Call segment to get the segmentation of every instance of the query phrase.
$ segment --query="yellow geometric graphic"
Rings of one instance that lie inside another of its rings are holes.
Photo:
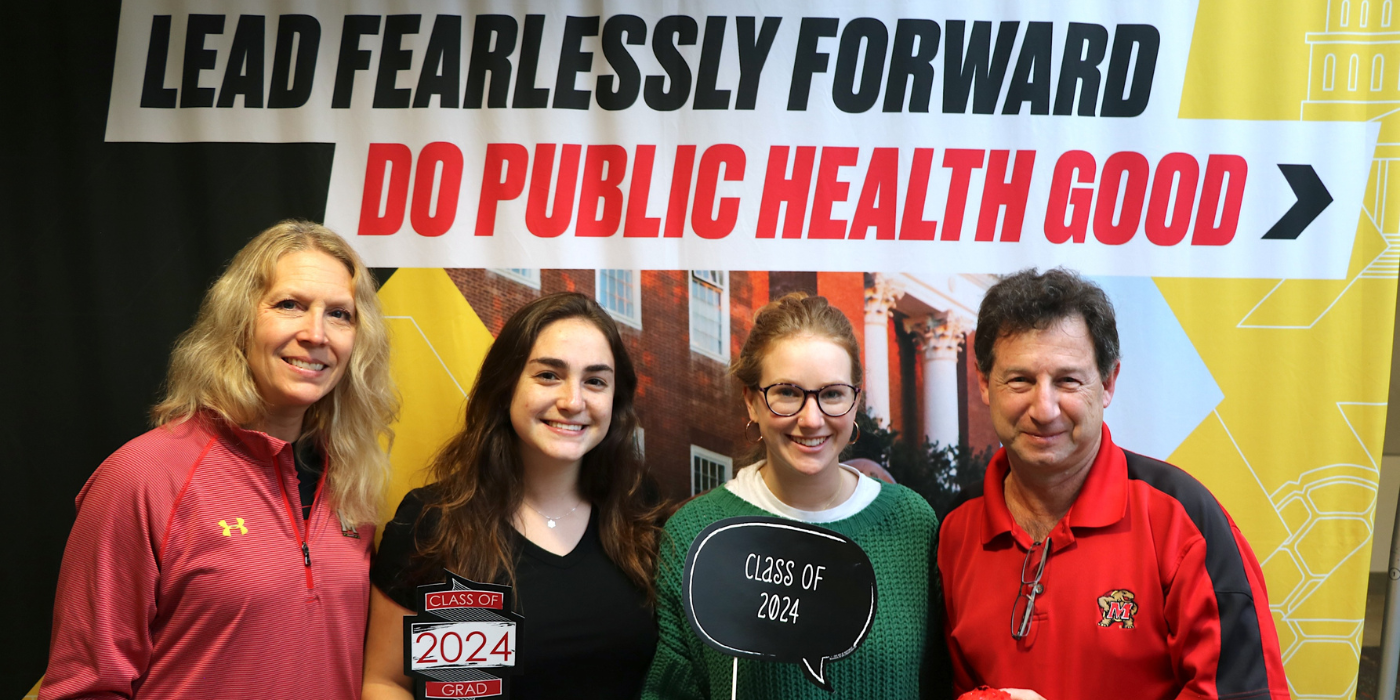
[[[398,419],[394,426],[395,438],[390,457],[393,472],[380,513],[380,525],[391,519],[404,494],[426,482],[424,469],[441,445],[461,428],[465,398],[494,339],[443,268],[400,268],[389,279],[378,293],[389,327],[392,350],[391,365],[402,403]]]
[[[1390,159],[1376,158],[1373,162],[1371,175],[1346,280],[1281,280],[1239,321],[1240,328],[1311,329],[1358,281],[1366,279],[1395,279],[1400,272],[1400,233],[1383,234],[1379,226],[1384,217],[1385,177],[1391,166]],[[1382,197],[1378,207],[1373,205],[1372,197]]]
[[[1249,280],[1157,279],[1158,286],[1226,397],[1170,458],[1201,479],[1230,511],[1262,563],[1291,691],[1295,698],[1354,698],[1386,406],[1400,251],[1400,198],[1393,208],[1388,184],[1392,166],[1400,167],[1400,24],[1392,0],[1249,0],[1200,5],[1180,113],[1181,118],[1344,120],[1378,120],[1382,125],[1345,280]],[[1247,21],[1267,13],[1269,22]]]
[[[1367,455],[1373,468],[1379,469],[1383,445],[1384,428],[1386,420],[1386,404],[1382,403],[1339,403],[1338,408]]]
[[[1333,121],[1362,121],[1384,116],[1400,108],[1400,84],[1396,78],[1400,64],[1400,46],[1396,42],[1396,33],[1400,28],[1395,21],[1393,0],[1341,0],[1328,4],[1323,32],[1308,32],[1304,37],[1309,50],[1309,73],[1306,98],[1301,103],[1301,119],[1306,120]]]

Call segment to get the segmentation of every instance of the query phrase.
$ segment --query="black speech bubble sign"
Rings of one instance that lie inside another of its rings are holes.
[[[851,654],[868,636],[876,613],[877,591],[873,568],[866,553],[849,538],[821,527],[772,517],[748,516],[718,520],[701,531],[689,547],[683,571],[682,601],[692,630],[705,644],[726,655],[799,664],[810,681],[829,692],[833,689],[825,673],[825,664]]]

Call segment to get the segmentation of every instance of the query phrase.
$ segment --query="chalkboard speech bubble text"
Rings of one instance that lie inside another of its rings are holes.
[[[705,644],[726,655],[799,664],[810,681],[826,690],[833,690],[824,665],[851,654],[868,636],[876,613],[877,591],[873,568],[866,553],[848,537],[817,526],[779,518],[750,516],[724,519],[707,526],[690,545],[683,572],[682,600],[692,629]]]

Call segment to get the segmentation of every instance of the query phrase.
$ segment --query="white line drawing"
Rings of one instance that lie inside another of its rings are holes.
[[[413,324],[414,327],[432,352],[459,392],[466,398],[467,394],[451,371],[447,366],[433,344],[427,337],[413,316],[405,315],[400,315],[396,316],[385,316],[385,320],[406,320]]]
[[[1367,447],[1365,443],[1357,432],[1342,406],[1362,406],[1383,407],[1388,405],[1384,402],[1342,402],[1338,401],[1336,405],[1344,420],[1359,444],[1361,448],[1366,454],[1371,463],[1372,470],[1379,474],[1379,466],[1375,457]]]

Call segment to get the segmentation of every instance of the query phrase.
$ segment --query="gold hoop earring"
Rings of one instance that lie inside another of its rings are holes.
[[[858,423],[854,425],[854,433],[848,445],[853,445],[857,443],[861,435],[861,430]]]
[[[743,431],[746,441],[751,444],[755,444],[762,441],[763,437],[761,433],[761,427],[757,439],[748,439],[748,429],[752,426],[757,426],[756,422],[750,419],[745,426]]]

